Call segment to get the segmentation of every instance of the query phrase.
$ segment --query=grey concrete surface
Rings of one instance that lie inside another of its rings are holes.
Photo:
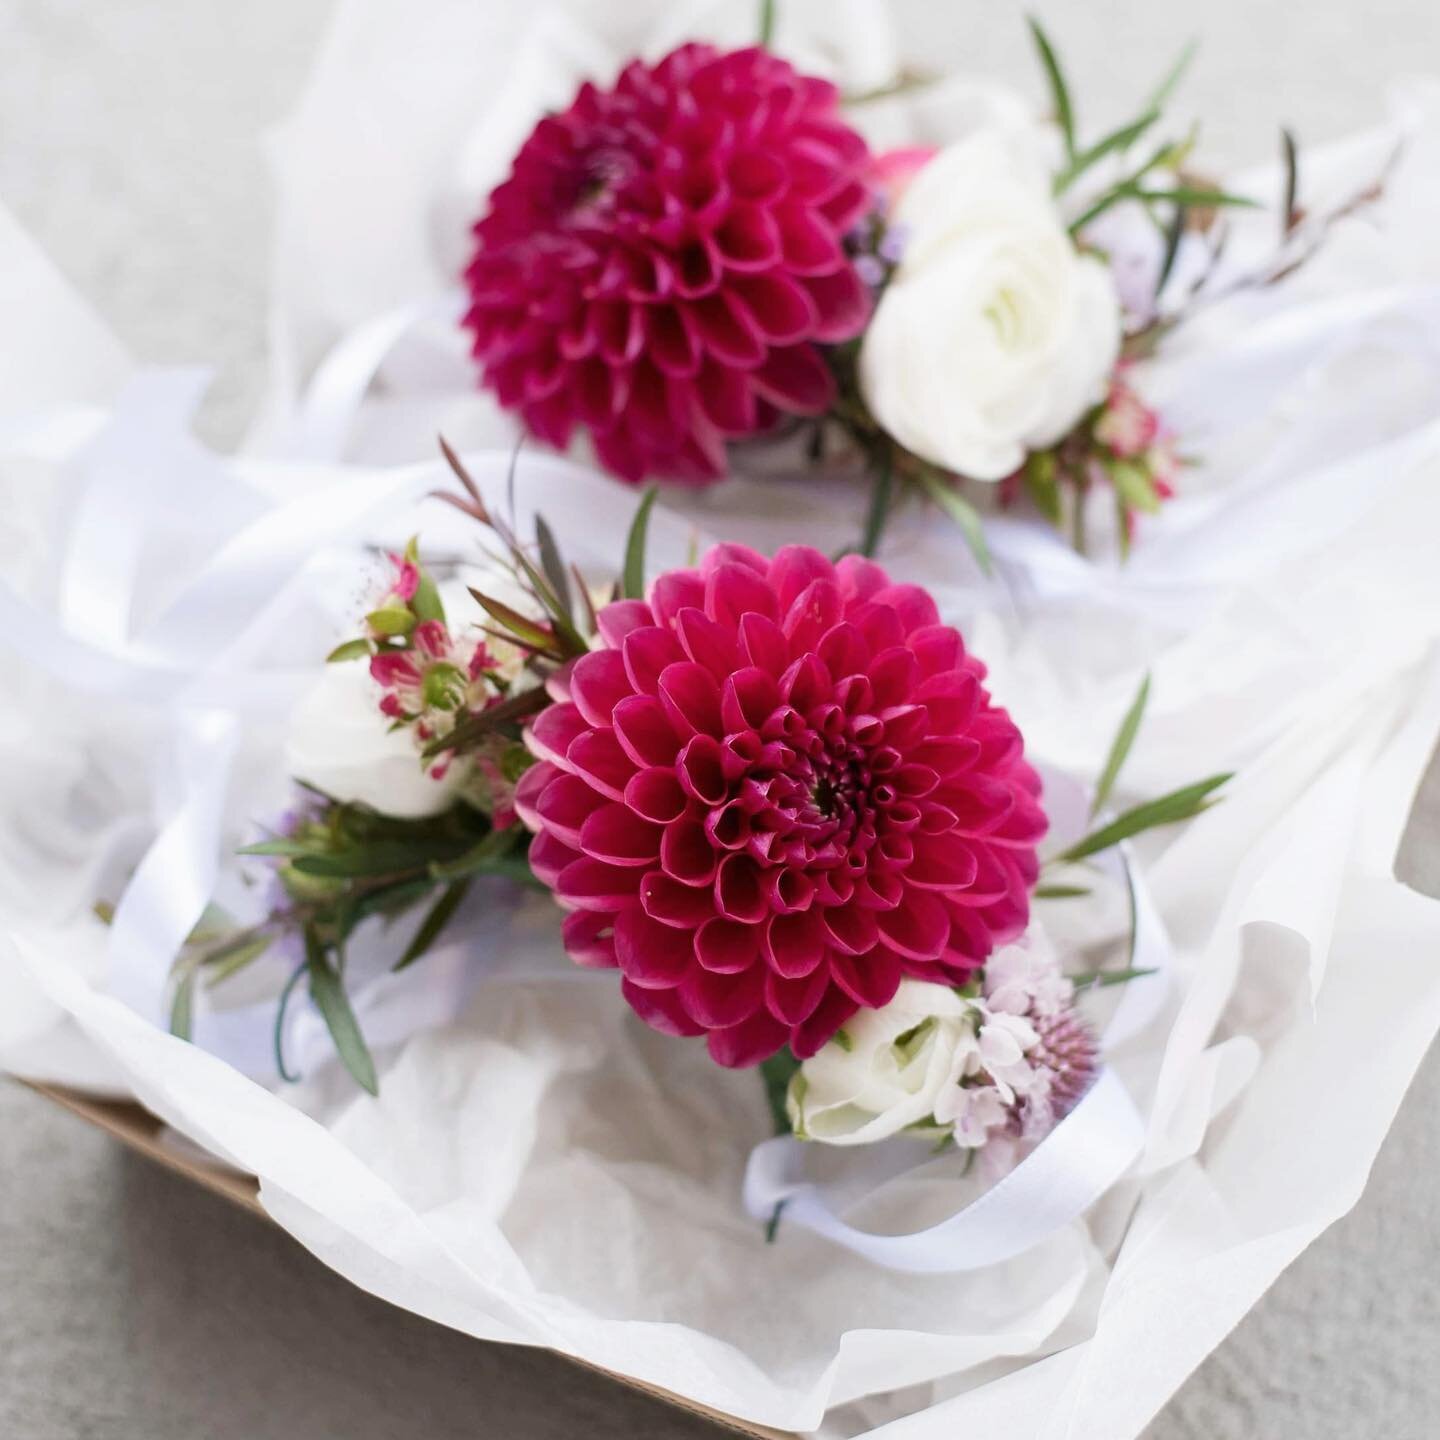
[[[292,1440],[479,1437],[694,1437],[719,1433],[549,1356],[474,1343],[392,1310],[345,1285],[277,1232],[146,1164],[19,1087],[0,1085],[0,1436],[8,1440]],[[327,0],[251,0],[245,6],[153,0],[0,0],[0,194],[139,355],[156,362],[219,362],[203,428],[220,442],[238,435],[259,388],[268,210],[257,136],[294,98],[323,22]],[[1431,1054],[1402,1110],[1359,1207],[1303,1255],[1151,1427],[1149,1440],[1431,1440],[1440,1426],[1440,1056]],[[1037,5],[1062,44],[1083,103],[1111,119],[1191,33],[1204,43],[1187,99],[1206,119],[1210,154],[1223,161],[1264,154],[1280,122],[1313,140],[1336,135],[1377,115],[1387,77],[1440,66],[1440,9],[1428,0],[1215,0],[1196,7],[1142,0]],[[1030,80],[1019,6],[1011,1],[897,0],[896,11],[939,61]]]

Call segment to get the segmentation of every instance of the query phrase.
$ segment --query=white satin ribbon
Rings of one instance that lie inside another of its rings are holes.
[[[930,1159],[897,1164],[889,1145],[861,1155],[839,1183],[821,1184],[804,1177],[811,1143],[780,1135],[753,1148],[742,1190],[747,1212],[765,1222],[783,1205],[783,1225],[797,1224],[882,1267],[912,1273],[956,1273],[986,1268],[1025,1253],[1078,1220],[1131,1169],[1142,1153],[1147,1127],[1124,1084],[1107,1065],[1077,1105],[1016,1168],[968,1206],[939,1223],[913,1233],[885,1235],[862,1231],[839,1217],[858,1189],[867,1191]],[[1128,876],[1135,898],[1134,968],[1157,972],[1128,982],[1103,1037],[1102,1048],[1111,1053],[1154,1020],[1166,997],[1171,944],[1139,874]],[[1129,862],[1108,856],[1108,868]]]

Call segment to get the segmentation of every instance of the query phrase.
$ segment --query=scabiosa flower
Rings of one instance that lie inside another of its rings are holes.
[[[643,1020],[668,1034],[706,1035],[713,1058],[729,1066],[754,1064],[788,1044],[801,1059],[814,1053],[859,1009],[886,1006],[905,975],[949,985],[967,982],[995,946],[1024,930],[1045,820],[1019,731],[982,687],[985,673],[921,587],[894,583],[878,565],[852,556],[834,564],[808,546],[786,546],[771,561],[744,547],[721,544],[694,570],[673,571],[657,579],[648,601],[620,600],[600,612],[601,648],[579,659],[526,737],[539,761],[519,783],[516,809],[537,834],[530,852],[532,868],[570,911],[563,934],[572,958],[586,966],[619,966],[625,997]]]
[[[586,83],[568,110],[541,120],[475,227],[476,251],[465,275],[472,302],[465,321],[487,385],[545,442],[564,447],[577,427],[588,429],[602,464],[632,483],[651,473],[700,484],[719,477],[725,469],[724,442],[768,428],[780,414],[824,414],[834,398],[834,381],[816,346],[854,338],[867,321],[871,302],[841,239],[870,205],[865,142],[840,119],[836,88],[757,48],[728,53],[689,43],[652,65],[634,61],[608,91]]]

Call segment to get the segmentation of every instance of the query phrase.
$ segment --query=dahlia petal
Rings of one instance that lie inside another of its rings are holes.
[[[704,607],[705,582],[696,571],[690,570],[669,571],[657,579],[650,594],[650,603],[658,626],[667,627],[672,626],[680,609],[690,606]],[[671,639],[674,647],[665,663],[684,658],[677,643]]]
[[[606,429],[614,423],[628,396],[628,377],[625,371],[593,355],[570,367],[566,373],[569,401],[579,418],[593,429]]]
[[[712,1058],[726,1068],[741,1068],[757,1065],[777,1052],[785,1045],[788,1035],[787,1028],[765,1011],[759,1011],[737,1025],[711,1031],[707,1038],[707,1047]]]
[[[813,651],[822,635],[840,619],[843,607],[838,588],[834,581],[819,579],[807,586],[790,606],[783,619],[782,626],[794,654]],[[823,674],[825,669],[821,665],[818,670]]]
[[[873,201],[871,193],[867,186],[857,181],[852,181],[819,203],[819,210],[837,233],[846,234],[873,207]]]
[[[853,265],[847,265],[827,274],[808,276],[803,282],[811,300],[816,318],[808,332],[808,338],[828,344],[846,342],[862,332],[869,318],[872,306],[871,293],[861,280]]]
[[[837,985],[863,1008],[880,1009],[894,998],[902,976],[901,958],[887,946],[882,944],[860,956],[836,955],[830,973]]]
[[[626,786],[636,771],[635,763],[625,753],[612,730],[598,729],[581,733],[571,744],[566,756],[568,768],[610,799],[622,801]]]
[[[637,879],[633,870],[582,856],[565,867],[556,878],[554,887],[557,898],[561,903],[574,908],[614,912],[637,902]]]
[[[898,706],[917,699],[914,692],[920,678],[920,669],[914,655],[907,647],[898,646],[876,656],[866,670],[872,685],[875,704],[883,709]]]
[[[756,925],[769,911],[768,901],[761,884],[759,868],[750,856],[740,853],[731,853],[720,865],[714,885],[714,907],[723,917]]]
[[[912,584],[895,584],[875,592],[870,598],[876,602],[891,606],[897,613],[908,634],[920,628],[937,624],[939,617],[934,599],[923,587]]]
[[[764,577],[746,565],[731,562],[717,566],[705,579],[704,611],[711,619],[733,630],[739,627],[742,615],[753,612],[774,619],[776,602],[774,593]]]
[[[676,296],[687,301],[694,301],[713,294],[720,284],[723,268],[719,255],[714,245],[707,236],[698,237],[682,249],[675,258],[673,269],[673,288]]]
[[[660,626],[637,628],[625,636],[621,649],[627,675],[635,692],[654,696],[658,694],[660,675],[667,666],[683,660],[684,654],[678,642],[669,630]],[[657,582],[657,601],[659,587]]]
[[[730,269],[745,272],[758,272],[770,269],[781,261],[781,240],[778,227],[768,207],[739,200],[731,206],[728,213],[712,234],[723,265]]]
[[[784,633],[774,619],[754,611],[742,615],[739,628],[742,645],[750,664],[777,678],[784,672],[790,663],[790,648]]]
[[[736,973],[749,969],[756,958],[758,942],[756,927],[719,917],[707,921],[695,932],[694,953],[702,967],[714,973]]]
[[[927,677],[959,668],[966,656],[961,634],[951,626],[928,624],[917,629],[908,636],[908,643],[920,666],[922,674]]]
[[[938,791],[935,798],[957,814],[955,834],[981,836],[990,834],[1005,820],[1018,801],[1011,787],[1000,780],[978,773],[956,776]]]
[[[535,832],[541,829],[543,822],[537,810],[539,798],[548,785],[563,772],[549,762],[539,761],[528,768],[517,782],[513,799],[515,810],[528,830]],[[600,797],[596,796],[597,803]]]
[[[625,429],[618,426],[607,430],[595,430],[593,437],[596,454],[604,468],[612,474],[632,484],[639,484],[647,473],[650,462],[648,454]]]
[[[685,885],[657,870],[647,873],[641,880],[639,888],[639,900],[646,914],[660,923],[689,931],[694,929],[715,914],[715,908],[710,890]]]
[[[807,207],[792,204],[779,207],[773,214],[779,231],[783,258],[788,269],[794,274],[806,276],[824,274],[843,268],[849,264],[833,229]]]
[[[616,737],[625,753],[640,767],[672,765],[679,748],[679,740],[664,708],[658,699],[650,695],[630,695],[616,704],[611,719]]]
[[[729,788],[722,746],[711,734],[695,734],[681,749],[675,763],[675,773],[682,790],[705,807],[722,806],[728,794]]]
[[[694,946],[689,932],[676,929],[653,920],[640,909],[630,908],[614,916],[613,929],[615,960],[628,981],[644,990],[672,988],[691,969],[694,958]]]
[[[537,834],[528,851],[528,860],[531,870],[542,883],[553,888],[560,873],[569,865],[580,858],[579,852],[564,842],[558,835],[547,829]]]
[[[607,803],[604,797],[578,776],[557,772],[551,767],[552,778],[536,798],[533,809],[536,818],[546,831],[553,833],[568,844],[579,848],[580,829],[594,812]]]
[[[666,666],[660,674],[658,683],[659,697],[673,726],[683,735],[701,733],[718,737],[723,733],[720,716],[718,683],[709,670],[691,661],[681,660]]]
[[[661,852],[662,831],[660,827],[645,820],[624,804],[611,802],[593,811],[584,821],[579,832],[578,847],[588,857],[621,867],[653,864]]]
[[[908,884],[931,890],[950,891],[963,890],[975,883],[979,870],[979,864],[972,848],[953,836],[929,836],[921,834],[914,839],[914,858],[906,874]]]
[[[820,551],[807,545],[791,544],[778,549],[768,567],[768,579],[776,594],[780,613],[786,613],[803,591],[816,580],[837,581],[837,567]]]
[[[679,1038],[696,1036],[706,1033],[706,1027],[692,1020],[681,1004],[674,988],[643,988],[627,978],[621,984],[622,996],[643,1022],[661,1033]]]
[[[915,763],[901,764],[890,777],[890,782],[897,794],[906,796],[912,799],[920,799],[930,794],[939,784],[939,774],[929,767]]]
[[[836,379],[812,344],[800,344],[770,350],[763,362],[751,374],[752,383],[758,394],[784,412],[805,415],[822,415],[833,405],[836,394]]]
[[[593,726],[610,727],[616,705],[634,694],[621,651],[612,649],[600,649],[583,655],[575,662],[569,681],[571,699],[587,722]]]
[[[706,833],[712,845],[722,850],[735,850],[746,848],[754,838],[752,831],[750,816],[741,800],[735,799],[709,812],[704,821]]]
[[[707,419],[724,435],[737,438],[754,434],[758,428],[756,397],[747,372],[726,367],[706,358],[696,386],[696,391],[701,409]]]
[[[644,313],[641,307],[617,300],[596,300],[589,305],[587,313],[587,326],[596,339],[597,351],[612,367],[626,365],[634,361],[643,351],[645,339]]]
[[[771,910],[777,913],[796,913],[810,910],[815,891],[815,882],[802,870],[792,865],[778,869],[772,868],[764,871],[762,884]]]
[[[623,798],[625,804],[643,818],[657,824],[666,825],[678,819],[687,809],[687,798],[671,764],[639,770],[627,783]]]
[[[709,618],[704,611],[695,607],[684,607],[676,616],[675,629],[682,647],[690,659],[710,671],[721,682],[739,667],[741,660],[735,628],[724,626]]]
[[[939,955],[947,942],[950,930],[949,911],[940,899],[927,891],[915,889],[908,892],[904,902],[894,909],[874,912],[881,936],[887,945],[903,956],[917,960],[933,960]]]
[[[880,718],[885,726],[885,736],[888,744],[903,753],[917,745],[928,732],[930,725],[929,712],[922,706],[911,704],[881,707]]]
[[[831,680],[824,664],[816,654],[809,652],[801,654],[778,681],[782,699],[796,712],[803,714],[824,702],[831,692]]]
[[[654,626],[655,621],[648,605],[643,600],[623,599],[613,601],[601,608],[596,617],[598,631],[601,641],[609,648],[619,650],[626,636],[633,630]]]
[[[659,848],[660,866],[668,877],[688,886],[708,886],[714,882],[719,860],[710,842],[703,823],[697,818],[687,816],[664,828]]]
[[[780,268],[766,273],[733,276],[729,283],[737,302],[745,307],[757,331],[772,345],[790,347],[819,336],[821,316],[808,287],[788,278]]]
[[[838,985],[832,985],[810,1017],[793,1030],[789,1038],[790,1048],[797,1059],[804,1060],[816,1054],[861,1007]]]
[[[761,937],[761,952],[769,966],[783,977],[791,979],[811,974],[821,967],[828,954],[828,932],[819,910],[812,908],[806,911],[773,915],[765,924]]]
[[[863,954],[875,946],[880,932],[875,912],[853,901],[845,905],[824,908],[820,913],[829,946],[836,951],[847,954]]]
[[[874,600],[877,593],[889,588],[891,582],[886,571],[874,561],[862,556],[851,554],[841,558],[835,565],[836,580],[846,601],[858,603]]]
[[[972,843],[946,836],[944,841],[957,846],[963,846],[970,854],[974,863],[974,878],[965,886],[948,891],[946,898],[951,904],[969,907],[992,905],[1017,888],[1023,893],[1029,888],[1022,883],[1017,886],[1017,877],[1005,862],[999,848],[981,841]]]
[[[587,968],[614,968],[617,963],[613,929],[615,916],[611,913],[585,911],[573,911],[566,916],[562,925],[562,939],[567,953],[575,963]]]
[[[772,970],[765,975],[764,1002],[769,1013],[790,1028],[802,1024],[813,1015],[830,987],[830,976],[822,970],[816,970],[807,976],[790,979],[784,978]]]
[[[685,311],[676,307],[655,305],[648,308],[646,314],[646,352],[660,371],[668,377],[693,377],[699,373],[703,357],[702,349],[692,321]]]
[[[870,662],[870,652],[857,628],[848,622],[841,620],[822,635],[817,646],[817,654],[830,673],[832,679],[838,682],[846,677],[856,676]],[[850,705],[842,703],[848,711]]]
[[[698,1022],[710,1029],[732,1027],[756,1012],[764,1005],[766,972],[762,966],[753,964],[747,970],[732,974],[712,972],[697,966],[680,981],[676,992],[684,1009]]]
[[[721,364],[752,370],[763,363],[767,353],[763,335],[753,317],[725,292],[714,292],[689,303],[689,318],[699,342],[708,354]]]
[[[525,732],[527,748],[540,759],[552,762],[562,769],[569,770],[573,768],[567,758],[569,746],[587,730],[586,722],[576,706],[562,703],[550,705],[539,713]]]
[[[979,754],[979,745],[968,736],[950,735],[932,735],[911,751],[913,761],[933,769],[944,779],[959,776],[972,768]]]
[[[1039,805],[1032,798],[1016,796],[1013,810],[990,832],[991,837],[1011,845],[1034,846],[1043,838],[1048,828],[1047,818]]]
[[[790,178],[787,167],[779,157],[763,149],[755,148],[738,150],[729,157],[726,170],[727,181],[733,194],[758,202],[772,202],[786,190]]]
[[[958,734],[968,729],[983,699],[983,691],[975,677],[967,672],[956,670],[930,676],[916,688],[911,698],[925,705],[930,714],[933,730],[942,734]]]
[[[894,610],[889,607],[871,602],[846,599],[844,614],[863,636],[872,655],[878,655],[889,649],[902,645],[905,640],[904,628]]]

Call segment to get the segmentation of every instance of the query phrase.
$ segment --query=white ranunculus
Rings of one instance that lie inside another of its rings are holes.
[[[905,979],[890,1003],[879,1010],[861,1010],[836,1037],[803,1063],[790,1089],[790,1118],[796,1135],[835,1145],[860,1145],[884,1139],[931,1117],[941,1088],[951,1077],[956,1049],[972,1034],[976,1009],[947,986]]]
[[[293,714],[286,747],[287,772],[341,801],[365,803],[381,813],[398,818],[418,818],[442,812],[452,804],[467,767],[453,764],[441,780],[424,772],[413,734],[407,729],[390,731],[390,721],[378,710],[380,692],[361,661],[330,663]]]
[[[860,351],[860,380],[864,397],[876,419],[896,440],[924,459],[974,480],[998,480],[1018,469],[1028,451],[1057,443],[1102,396],[1119,352],[1121,325],[1116,289],[1106,265],[1077,251],[1051,198],[1050,179],[1036,146],[1011,127],[996,127],[972,135],[946,148],[920,171],[901,198],[893,218],[905,245],[901,260],[877,307]]]

